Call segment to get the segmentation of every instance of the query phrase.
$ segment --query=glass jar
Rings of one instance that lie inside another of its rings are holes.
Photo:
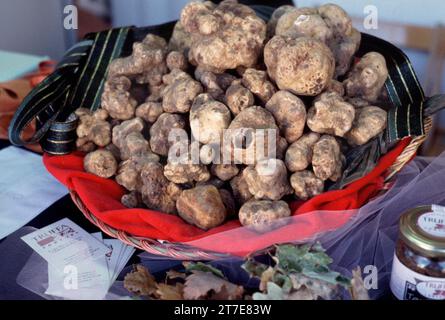
[[[399,224],[399,238],[397,242],[394,257],[391,276],[390,287],[393,294],[398,300],[417,300],[421,299],[440,300],[445,300],[445,207],[441,207],[436,205],[419,207],[408,211],[401,216]]]

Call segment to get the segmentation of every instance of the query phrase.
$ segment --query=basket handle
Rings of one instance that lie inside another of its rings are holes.
[[[76,134],[77,117],[72,113],[76,108],[85,107],[95,111],[100,102],[100,94],[108,65],[111,60],[119,56],[126,42],[130,26],[87,35],[85,39],[74,46],[66,53],[60,63],[56,67],[55,71],[34,88],[21,104],[14,115],[9,128],[9,138],[12,144],[21,146],[39,141],[43,150],[51,154],[65,154],[71,152],[74,146]],[[37,123],[37,131],[29,140],[24,140],[22,135],[27,126],[35,119]]]

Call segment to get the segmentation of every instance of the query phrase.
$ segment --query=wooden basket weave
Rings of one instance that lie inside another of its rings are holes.
[[[181,243],[172,243],[164,241],[134,236],[124,231],[113,228],[97,218],[85,205],[74,190],[70,190],[70,194],[74,202],[88,220],[99,228],[105,233],[110,236],[118,239],[127,244],[152,254],[169,257],[181,260],[214,260],[220,258],[227,257],[227,255],[221,253],[204,251]],[[425,140],[432,126],[432,118],[427,116],[424,120],[424,135],[414,138],[405,148],[393,164],[387,171],[386,180],[389,184],[394,177],[415,155],[418,149]]]

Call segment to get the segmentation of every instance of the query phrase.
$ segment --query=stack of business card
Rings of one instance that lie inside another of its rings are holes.
[[[70,220],[66,218],[27,235],[21,238],[48,262],[48,287],[45,294],[68,299],[103,299],[112,285],[135,251],[133,247],[128,246],[115,239],[103,239],[100,232],[91,235]]]

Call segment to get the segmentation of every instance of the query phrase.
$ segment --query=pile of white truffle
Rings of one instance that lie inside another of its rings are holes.
[[[345,164],[344,153],[349,149],[366,143],[380,134],[386,128],[386,107],[388,103],[383,89],[388,73],[384,57],[377,52],[369,52],[356,63],[354,56],[360,45],[360,34],[353,26],[350,18],[342,8],[332,4],[311,8],[279,7],[267,23],[257,16],[252,9],[233,0],[225,0],[218,5],[208,2],[192,2],[185,7],[169,41],[150,33],[141,43],[135,43],[130,56],[114,60],[109,67],[100,109],[94,112],[84,109],[75,111],[79,118],[77,148],[87,153],[84,159],[85,170],[104,178],[113,178],[129,192],[121,200],[126,207],[144,207],[180,216],[187,222],[205,230],[219,226],[229,219],[238,218],[242,224],[262,232],[281,223],[278,219],[292,215],[286,200],[294,198],[305,200],[323,193],[326,181],[340,180]],[[253,134],[257,129],[275,132],[273,143],[259,143],[265,136]],[[251,157],[251,150],[275,148],[273,156]],[[184,131],[186,139],[176,142],[168,138],[174,129]],[[220,144],[227,132],[238,135],[229,137],[240,143]],[[229,162],[216,162],[223,155],[229,155]],[[179,161],[175,150],[182,150]],[[192,159],[192,154],[197,154],[198,161]]]

